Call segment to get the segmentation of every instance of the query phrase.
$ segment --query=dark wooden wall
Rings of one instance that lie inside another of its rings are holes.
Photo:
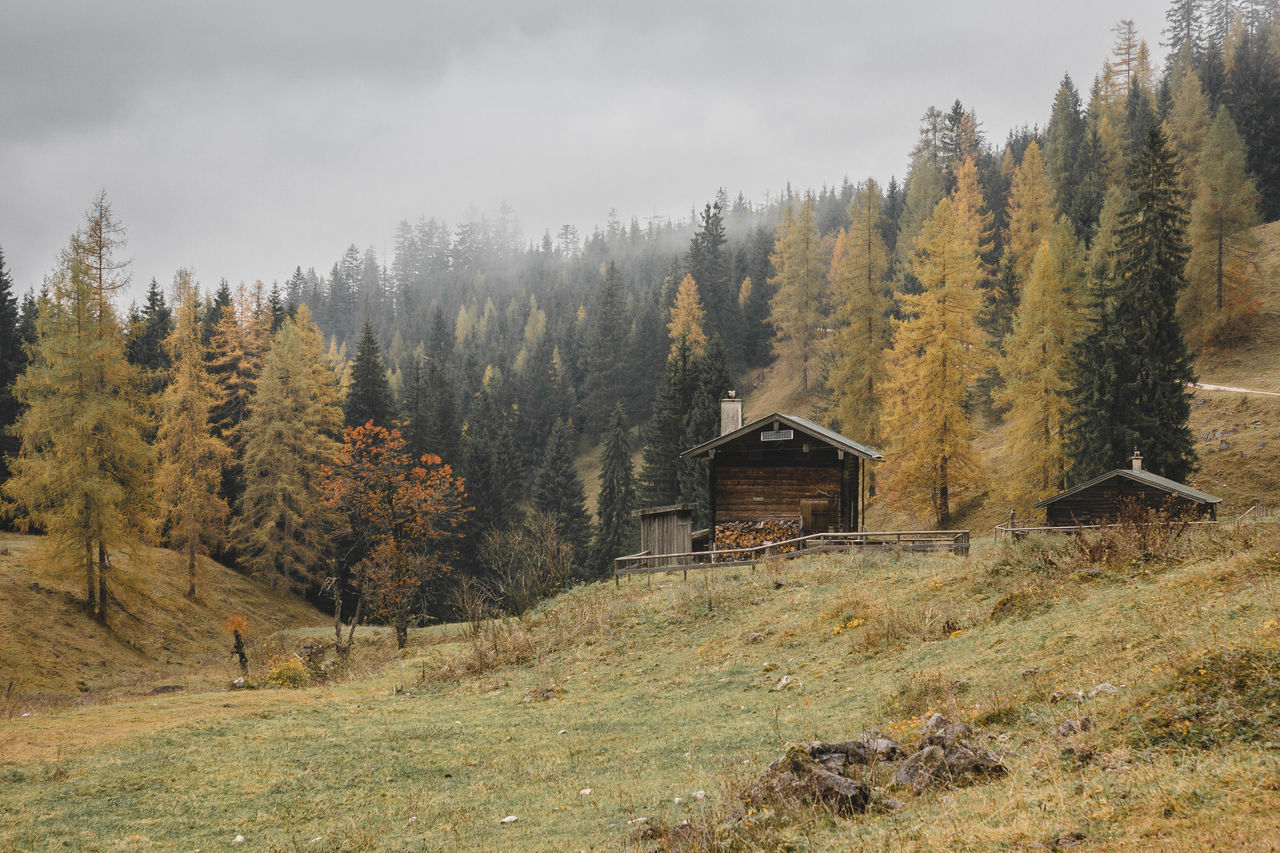
[[[802,521],[807,515],[811,524],[803,532],[846,531],[856,529],[857,521],[859,460],[848,453],[842,460],[834,447],[811,442],[806,452],[801,441],[788,442],[778,447],[761,447],[757,436],[749,436],[739,442],[718,449],[711,463],[711,503],[714,523],[784,519]]]
[[[1046,507],[1046,519],[1049,526],[1067,526],[1078,524],[1113,523],[1119,519],[1122,501],[1135,500],[1150,508],[1159,509],[1175,507],[1177,511],[1211,518],[1215,516],[1216,506],[1191,501],[1166,491],[1154,488],[1121,476],[1117,476],[1068,497],[1058,500]]]

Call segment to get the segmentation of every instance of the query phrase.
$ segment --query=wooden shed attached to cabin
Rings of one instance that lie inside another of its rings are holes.
[[[1034,507],[1045,509],[1047,526],[1055,527],[1114,523],[1118,521],[1123,503],[1133,501],[1153,509],[1167,509],[1208,520],[1216,520],[1216,508],[1222,499],[1142,469],[1141,455],[1134,453],[1132,469],[1115,469],[1037,503]]]
[[[735,421],[741,423],[741,401],[733,398],[722,401],[722,435],[682,453],[681,458],[708,458],[710,517],[713,530],[728,522],[797,521],[801,533],[859,531],[865,502],[865,463],[884,459],[879,452],[806,419],[777,412],[732,429]]]

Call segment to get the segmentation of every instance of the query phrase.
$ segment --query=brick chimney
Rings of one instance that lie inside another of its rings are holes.
[[[1136,447],[1134,453],[1131,459],[1132,470],[1137,471],[1142,471],[1142,456]]]
[[[735,396],[735,392],[730,390],[727,397],[720,400],[721,424],[720,435],[725,435],[741,428],[743,417],[743,401]]]

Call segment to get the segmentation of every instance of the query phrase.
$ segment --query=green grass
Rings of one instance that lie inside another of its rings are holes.
[[[1094,575],[1079,575],[1065,551],[1052,569],[1031,548],[1005,551],[983,543],[973,557],[831,557],[724,575],[700,573],[576,589],[543,607],[525,622],[492,627],[474,642],[450,625],[413,633],[410,649],[397,655],[381,631],[367,632],[361,653],[385,661],[377,675],[317,688],[170,696],[10,719],[0,731],[0,849],[222,849],[243,834],[243,850],[649,849],[662,841],[640,840],[632,819],[670,828],[687,819],[728,849],[1016,849],[1077,833],[1106,849],[1179,849],[1280,836],[1280,754],[1268,740],[1222,738],[1206,749],[1167,742],[1140,746],[1132,734],[1156,701],[1178,688],[1182,665],[1220,647],[1266,650],[1279,639],[1277,540],[1247,542],[1220,532],[1160,563],[1122,555]],[[741,789],[791,742],[848,738],[874,726],[909,740],[922,714],[939,709],[979,725],[1011,767],[1004,780],[906,799],[902,811],[843,820],[820,813],[745,816],[737,800]],[[1121,688],[1114,698],[1050,703],[1053,691],[1087,690],[1105,680]],[[1066,743],[1052,735],[1059,722],[1078,713],[1092,714],[1099,727]],[[998,603],[1019,589],[1034,589],[1045,604],[991,616]],[[783,693],[771,689],[785,673],[803,684]],[[310,634],[296,632],[272,640],[282,649]]]

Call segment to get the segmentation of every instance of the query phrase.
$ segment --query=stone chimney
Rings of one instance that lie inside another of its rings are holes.
[[[1142,456],[1136,447],[1134,453],[1131,459],[1132,470],[1137,471],[1142,471]]]
[[[727,397],[720,400],[721,424],[720,435],[724,435],[737,430],[743,425],[743,401],[735,396],[735,392],[730,390]]]

